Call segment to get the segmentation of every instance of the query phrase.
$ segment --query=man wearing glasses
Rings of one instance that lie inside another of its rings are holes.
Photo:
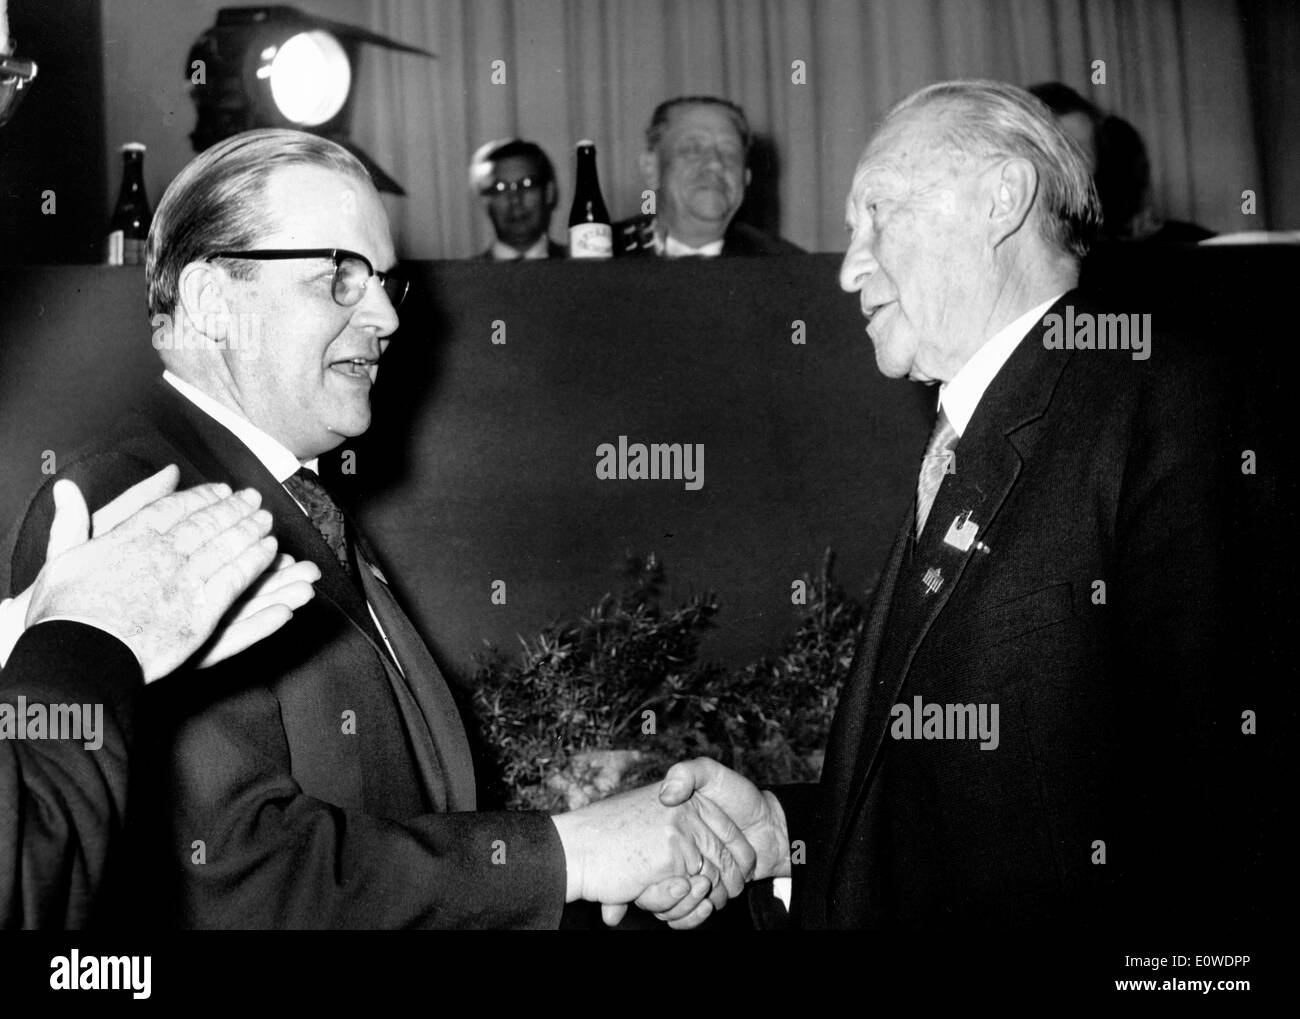
[[[683,927],[738,892],[755,859],[751,846],[702,796],[681,807],[663,807],[651,786],[553,819],[542,813],[476,813],[474,773],[461,718],[434,660],[390,591],[366,541],[317,477],[318,458],[369,427],[371,390],[407,291],[380,199],[360,162],[333,142],[295,131],[261,130],[233,136],[196,157],[171,183],[154,217],[145,257],[148,301],[164,371],[148,399],[103,442],[72,456],[59,475],[76,481],[93,508],[169,462],[179,465],[181,487],[214,481],[260,493],[281,551],[320,567],[315,599],[276,635],[190,682],[155,684],[145,694],[146,735],[133,762],[132,809],[124,867],[109,883],[106,922],[214,928],[556,927],[565,902],[584,898],[610,905],[635,901]],[[28,585],[42,564],[52,507],[48,482],[24,519],[12,565],[16,587]]]
[[[550,221],[557,202],[557,192],[552,163],[541,147],[532,142],[515,139],[504,142],[492,142],[480,149],[470,164],[470,186],[481,198],[496,235],[493,245],[479,257],[485,260],[502,261],[530,260],[567,257],[567,248],[552,241],[548,234]]]

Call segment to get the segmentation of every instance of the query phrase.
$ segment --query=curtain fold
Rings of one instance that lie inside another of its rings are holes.
[[[1257,111],[1252,104],[1250,43],[1238,5],[1217,0],[929,0],[435,0],[339,0],[301,4],[436,52],[437,61],[369,49],[360,68],[353,137],[406,187],[407,197],[387,199],[403,255],[416,258],[467,257],[490,244],[490,226],[466,182],[468,157],[483,141],[517,135],[539,142],[555,161],[561,195],[551,233],[562,240],[572,188],[574,144],[586,136],[596,141],[602,189],[613,217],[639,212],[643,186],[636,163],[651,110],[662,99],[686,93],[718,93],[742,104],[760,136],[752,217],[809,250],[843,250],[843,199],[856,160],[874,123],[892,103],[929,82],[954,77],[991,77],[1022,84],[1060,79],[1135,125],[1150,148],[1157,211],[1223,231],[1300,225],[1241,215],[1241,190],[1264,185]],[[1106,83],[1090,83],[1095,60],[1105,61]],[[796,84],[796,67],[802,67],[807,83]]]

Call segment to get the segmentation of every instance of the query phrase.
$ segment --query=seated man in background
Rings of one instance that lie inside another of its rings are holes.
[[[123,899],[112,918],[202,928],[305,928],[556,927],[565,903],[582,899],[613,905],[637,900],[673,923],[720,906],[743,887],[755,853],[727,818],[703,797],[665,808],[649,787],[553,818],[538,812],[476,812],[474,770],[462,721],[439,667],[391,591],[364,536],[340,509],[316,473],[319,457],[369,428],[371,389],[408,286],[398,272],[387,216],[364,166],[343,147],[317,136],[284,129],[234,135],[201,153],[171,182],[154,216],[145,259],[148,302],[165,371],[146,401],[104,440],[69,457],[59,476],[76,480],[95,507],[163,464],[176,463],[184,485],[219,482],[260,492],[282,551],[319,566],[318,597],[277,634],[195,683],[166,683],[148,690],[123,873],[109,881]],[[48,483],[30,505],[13,555],[13,581],[26,585],[42,567],[52,510]]]
[[[476,152],[470,167],[470,186],[481,198],[496,235],[493,245],[479,257],[486,260],[501,261],[531,260],[567,257],[567,248],[552,241],[548,235],[550,221],[558,198],[552,163],[540,146],[528,141],[514,139],[489,143]]]
[[[1151,183],[1151,166],[1145,145],[1139,133],[1127,120],[1112,114],[1107,114],[1071,87],[1060,82],[1045,82],[1026,89],[1047,106],[1064,132],[1079,145],[1085,156],[1101,203],[1102,217],[1098,237],[1102,241],[1137,241],[1159,243],[1196,243],[1214,235],[1212,231],[1193,223],[1161,218],[1155,211]]]
[[[276,545],[256,491],[231,492],[227,485],[205,485],[174,495],[178,470],[171,465],[125,492],[94,516],[93,526],[82,495],[73,482],[59,481],[52,489],[56,505],[44,565],[32,586],[15,598],[0,601],[0,897],[0,928],[78,928],[90,920],[111,844],[120,829],[125,809],[135,704],[141,683],[153,683],[196,655],[221,622],[220,634],[202,652],[200,668],[226,659],[279,629],[311,596],[318,568],[285,558],[271,571]],[[248,590],[232,620],[222,616]]]
[[[734,221],[752,176],[747,164],[753,138],[745,113],[738,105],[724,99],[707,96],[686,96],[663,102],[655,109],[646,133],[646,148],[640,157],[640,168],[647,187],[655,191],[655,212],[620,222],[614,226],[615,255],[656,255],[662,257],[736,255],[771,255],[799,253],[803,250],[789,242],[744,223]]]

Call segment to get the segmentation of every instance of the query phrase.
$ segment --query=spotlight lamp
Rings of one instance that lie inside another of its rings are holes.
[[[290,127],[315,133],[344,145],[365,164],[379,190],[403,195],[402,187],[349,138],[356,70],[363,43],[432,58],[435,54],[387,38],[369,30],[312,16],[288,6],[227,7],[218,11],[216,23],[199,37],[189,53],[186,70],[198,116],[190,141],[197,153],[240,131],[263,127]]]

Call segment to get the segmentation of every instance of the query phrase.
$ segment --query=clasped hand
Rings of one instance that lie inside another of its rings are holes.
[[[630,902],[678,929],[696,927],[740,892],[748,880],[789,874],[789,850],[783,811],[773,793],[761,791],[744,777],[705,757],[675,765],[659,787],[647,786],[554,818],[567,857],[567,901],[583,899],[602,903],[604,922],[613,925],[621,920]]]

